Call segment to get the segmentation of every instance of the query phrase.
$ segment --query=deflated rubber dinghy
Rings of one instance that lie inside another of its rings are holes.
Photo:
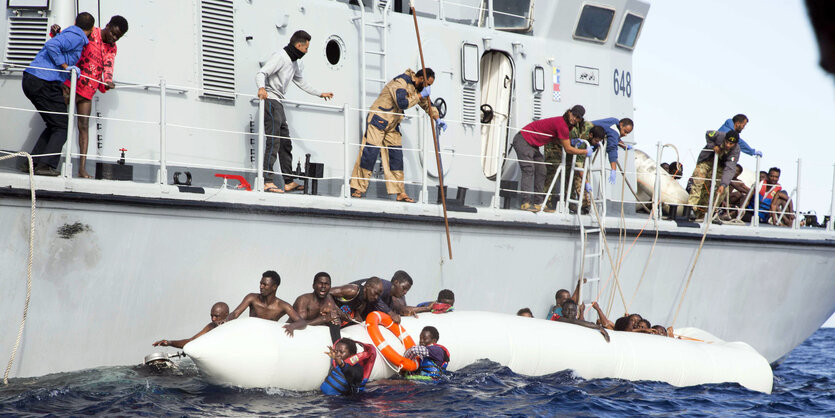
[[[404,317],[401,324],[415,340],[424,326],[434,325],[440,333],[439,343],[447,347],[452,355],[448,370],[455,371],[482,359],[488,359],[510,368],[515,373],[532,376],[546,375],[570,369],[583,379],[617,378],[635,381],[661,381],[676,386],[688,386],[713,383],[735,382],[751,390],[767,393],[772,391],[773,375],[769,362],[746,343],[722,341],[702,331],[692,329],[684,333],[700,339],[711,338],[712,342],[673,339],[654,335],[609,331],[611,342],[607,343],[598,331],[576,325],[497,313],[457,311],[439,315],[423,314],[418,318]],[[189,343],[184,348],[208,382],[253,389],[271,387],[302,391],[318,389],[328,372],[330,361],[324,353],[331,344],[327,327],[315,326],[296,332],[293,338],[286,335],[281,323],[254,318],[241,318],[225,324]],[[394,371],[379,354],[369,380],[385,379],[394,375]],[[342,330],[342,336],[366,343],[372,343],[364,326],[356,325]],[[381,333],[398,353],[404,352],[401,341],[385,329]]]

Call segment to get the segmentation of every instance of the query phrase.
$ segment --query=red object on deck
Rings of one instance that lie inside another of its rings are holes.
[[[244,188],[248,191],[251,191],[252,189],[250,185],[246,179],[240,175],[224,174],[216,173],[215,177],[223,178],[229,180],[238,180],[241,184],[237,188]]]

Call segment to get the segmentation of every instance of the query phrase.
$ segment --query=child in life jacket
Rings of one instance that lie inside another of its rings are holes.
[[[325,354],[332,359],[331,367],[327,376],[321,385],[320,390],[327,395],[351,395],[363,390],[372,370],[376,357],[376,351],[373,345],[361,343],[347,338],[342,338],[334,343]],[[363,352],[357,353],[357,344],[362,346]]]
[[[435,327],[429,326],[425,326],[421,332],[419,340],[420,344],[409,349],[404,353],[405,357],[416,360],[419,364],[417,370],[406,375],[406,379],[417,380],[436,380],[445,372],[450,358],[450,353],[444,346],[437,344],[439,337],[439,332]]]

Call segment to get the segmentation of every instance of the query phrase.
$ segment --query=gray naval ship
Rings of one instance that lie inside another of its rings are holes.
[[[571,197],[560,192],[555,213],[519,211],[519,168],[509,142],[519,129],[535,119],[560,115],[576,103],[585,106],[587,120],[633,116],[632,56],[650,5],[638,0],[419,0],[414,2],[426,65],[437,73],[431,96],[449,126],[438,138],[451,243],[448,247],[431,124],[423,110],[409,109],[401,126],[406,190],[418,202],[402,203],[387,195],[378,162],[366,197],[352,199],[348,185],[363,133],[366,110],[388,80],[421,67],[413,18],[404,0],[107,0],[7,0],[0,28],[3,64],[0,76],[0,150],[30,152],[43,124],[21,90],[21,73],[46,41],[51,24],[69,27],[78,11],[90,11],[103,26],[113,14],[127,17],[131,29],[118,43],[115,74],[116,89],[94,97],[87,167],[98,179],[78,178],[79,149],[74,126],[63,152],[60,177],[30,176],[19,171],[23,158],[0,160],[0,228],[7,238],[1,248],[0,358],[11,358],[27,296],[29,236],[32,231],[31,300],[11,371],[12,378],[139,361],[161,336],[190,336],[206,322],[213,302],[225,301],[234,307],[246,293],[255,291],[263,270],[276,269],[283,279],[278,296],[289,301],[309,289],[315,272],[328,271],[337,285],[374,275],[389,278],[395,270],[407,270],[416,281],[408,297],[411,304],[433,299],[441,288],[457,293],[456,309],[513,312],[528,305],[538,318],[546,315],[558,288],[573,289],[579,277],[589,278],[580,288],[583,303],[597,301],[612,318],[637,311],[654,323],[701,328],[727,340],[748,342],[775,365],[835,312],[835,236],[831,226],[780,228],[755,222],[741,225],[695,223],[661,214],[664,187],[679,187],[651,162],[642,202],[635,153],[620,150],[617,183],[607,184],[608,164],[600,151],[584,169],[593,188],[594,208],[589,214],[573,213]],[[263,192],[263,132],[254,76],[263,62],[285,45],[295,30],[307,30],[313,38],[302,63],[306,82],[335,96],[329,103],[292,85],[284,101],[293,142],[294,174],[307,185],[305,193]],[[624,138],[658,160],[675,158],[651,137],[636,142],[630,135]],[[32,223],[30,189],[36,189],[37,209]],[[572,175],[570,164],[561,166],[560,184]]]

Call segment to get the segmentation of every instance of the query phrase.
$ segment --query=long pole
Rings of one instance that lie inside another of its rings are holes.
[[[452,258],[452,251],[447,212],[447,208],[444,189],[443,176],[443,170],[442,172],[439,150],[439,144],[437,136],[437,131],[435,125],[435,120],[430,116],[430,121],[434,142],[436,162],[438,171],[438,175],[440,190],[440,195],[442,203],[445,228],[450,261]],[[421,64],[425,80],[428,81],[422,48],[415,8],[412,3],[411,8],[411,12],[413,16]],[[429,101],[431,107],[431,100],[429,96],[425,97]]]

